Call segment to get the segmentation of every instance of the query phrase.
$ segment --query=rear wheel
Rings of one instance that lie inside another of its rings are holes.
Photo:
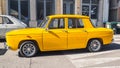
[[[19,56],[20,55],[26,57],[31,57],[35,56],[38,51],[37,45],[33,42],[31,41],[27,41],[23,42],[20,46]]]
[[[100,40],[96,39],[93,39],[88,42],[88,46],[87,49],[91,52],[96,52],[101,50],[102,44]]]

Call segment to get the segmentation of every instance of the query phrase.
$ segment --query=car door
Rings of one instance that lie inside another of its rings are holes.
[[[48,30],[47,28],[43,33],[43,49],[46,50],[62,50],[67,49],[67,33],[65,27],[65,19],[63,18],[54,18],[56,19],[52,19],[49,24],[48,26]]]
[[[0,39],[6,38],[5,37],[5,33],[6,27],[4,23],[3,18],[4,17],[0,16]]]
[[[84,22],[83,24],[82,19],[76,18],[68,18],[68,48],[70,49],[83,48],[85,47],[87,38],[87,33],[84,27]]]

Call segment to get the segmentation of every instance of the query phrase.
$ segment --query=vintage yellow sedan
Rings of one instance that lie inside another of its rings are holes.
[[[94,52],[101,50],[101,47],[111,43],[113,38],[113,30],[105,28],[97,28],[93,26],[91,22],[89,17],[85,16],[77,15],[50,15],[52,16],[47,16],[41,23],[38,28],[28,28],[16,30],[11,31],[6,34],[6,37],[7,45],[10,49],[15,50],[19,49],[19,54],[26,57],[30,57],[35,56],[38,51],[51,51],[62,50],[79,49],[87,48],[89,51]]]

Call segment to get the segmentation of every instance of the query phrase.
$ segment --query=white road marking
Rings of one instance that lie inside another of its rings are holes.
[[[93,56],[103,54],[109,53],[114,51],[115,52],[119,51],[117,50],[110,50],[112,51],[107,51],[103,52],[105,51],[101,52],[99,52],[93,53],[95,52],[92,53],[88,52],[90,53],[85,53],[73,54],[65,55],[69,57],[69,59],[81,58]],[[66,53],[65,51],[64,54]]]
[[[120,68],[120,66],[108,66],[106,67],[90,67],[93,68]]]
[[[86,67],[84,68],[91,66],[98,65],[99,64],[103,64],[109,62],[120,60],[120,57],[104,57],[106,58],[103,57],[99,58],[101,57],[97,58],[94,58],[94,55],[95,56],[102,54],[107,54],[112,52],[116,52],[119,50],[111,50],[113,51],[109,51],[94,53],[86,53],[78,54],[64,55],[67,56],[69,60],[73,63],[73,65],[77,68]],[[93,58],[88,58],[91,57],[92,56],[93,56],[93,57]],[[120,67],[120,66],[116,66],[119,67]],[[97,66],[96,68],[98,68]],[[109,66],[108,68],[110,68]],[[112,68],[114,68],[113,66]],[[86,57],[87,57],[87,58],[86,59]],[[115,66],[115,68],[116,68],[116,67]]]
[[[102,51],[104,52],[88,53],[90,52],[86,53],[81,53],[77,54],[79,53],[75,54],[69,54],[69,51],[64,52],[64,54],[73,64],[76,68],[120,68],[120,67],[119,63],[118,66],[114,66],[114,65],[109,66],[110,65],[108,64],[108,66],[105,66],[104,65],[100,67],[94,67],[94,66],[107,63],[111,63],[111,62],[115,61],[120,60],[120,57],[118,56],[108,57],[110,56],[106,57],[101,56],[103,57],[94,57],[96,56],[111,54],[111,55],[120,51],[119,49],[115,49],[117,50]],[[114,39],[113,43],[120,44],[120,40],[119,42],[120,38],[120,36],[114,36],[115,41]]]
[[[116,57],[112,58],[96,58],[88,59],[84,59],[72,60],[72,62],[76,67],[77,68],[83,67],[87,67],[96,65],[105,63],[114,61],[119,60],[120,60],[120,57]]]

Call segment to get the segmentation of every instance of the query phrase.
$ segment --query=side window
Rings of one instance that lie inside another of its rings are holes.
[[[0,17],[0,24],[3,24],[3,19],[4,18]]]
[[[68,28],[84,28],[84,23],[83,25],[82,19],[73,18],[69,18],[68,21]]]
[[[60,29],[65,28],[65,26],[64,19],[62,18],[58,18],[56,19],[52,19],[52,20],[49,25],[49,29]]]
[[[4,23],[8,24],[12,24],[14,23],[10,20],[8,18],[4,17]]]

